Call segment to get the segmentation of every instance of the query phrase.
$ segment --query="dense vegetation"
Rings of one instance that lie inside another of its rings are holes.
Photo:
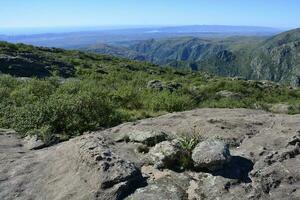
[[[300,113],[300,89],[289,88],[271,83],[216,77],[211,76],[204,73],[162,68],[149,63],[132,61],[115,57],[84,53],[76,51],[67,51],[59,49],[40,48],[21,44],[16,45],[2,42],[0,46],[0,70],[3,74],[0,78],[0,127],[12,128],[23,134],[37,134],[47,142],[52,142],[54,137],[65,139],[80,134],[86,131],[98,129],[104,127],[110,127],[126,121],[130,121],[163,114],[169,112],[180,111],[203,107],[248,108],[269,109],[273,104],[282,103],[289,105],[289,114]],[[219,91],[226,91],[231,95],[222,95]]]
[[[290,84],[296,86],[300,86],[300,59],[299,55],[300,49],[300,29],[295,29],[269,38],[261,37],[236,37],[205,39],[190,37],[155,40],[148,40],[129,43],[124,47],[116,47],[104,45],[96,45],[86,48],[87,51],[121,56],[138,60],[146,60],[158,64],[168,65],[174,67],[184,67],[207,72],[217,75],[228,76],[242,76],[248,79],[265,80],[269,80],[286,84]]]

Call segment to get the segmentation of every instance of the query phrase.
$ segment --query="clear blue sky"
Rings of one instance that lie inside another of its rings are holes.
[[[234,25],[248,25],[278,27],[291,28],[300,27],[300,0],[0,0],[0,28],[11,27],[45,27],[68,26],[92,26],[115,25],[189,25],[193,24]]]

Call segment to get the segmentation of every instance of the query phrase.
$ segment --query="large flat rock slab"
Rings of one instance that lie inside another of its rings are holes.
[[[57,145],[37,150],[29,150],[23,146],[24,140],[11,131],[0,130],[0,199],[7,200],[64,200],[109,199],[142,198],[149,199],[157,197],[156,188],[162,186],[173,190],[170,192],[166,191],[161,195],[182,199],[286,199],[299,200],[300,189],[300,115],[274,114],[258,110],[240,109],[198,109],[185,112],[168,114],[160,117],[147,119],[119,125],[110,129],[88,133]],[[215,139],[228,144],[232,158],[223,170],[211,172],[207,171],[194,171],[178,172],[167,169],[158,170],[154,169],[145,173],[141,168],[148,166],[144,159],[148,157],[148,153],[140,153],[135,150],[139,144],[135,142],[116,142],[113,137],[118,133],[127,133],[133,130],[146,130],[161,131],[167,134],[169,141],[184,135],[198,135],[202,140]]]

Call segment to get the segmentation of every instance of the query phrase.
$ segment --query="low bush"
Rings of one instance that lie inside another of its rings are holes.
[[[147,88],[147,82],[156,76],[141,73],[137,78],[130,72],[123,74],[113,73],[114,76],[110,75],[97,77],[81,77],[63,80],[59,78],[36,79],[22,80],[8,76],[0,76],[0,126],[14,129],[24,135],[29,134],[33,130],[43,130],[45,136],[41,136],[46,140],[51,137],[47,135],[56,134],[64,137],[72,137],[80,134],[84,132],[98,129],[102,127],[110,127],[126,121],[133,121],[149,117],[153,117],[170,112],[189,110],[198,107],[241,108],[255,108],[268,110],[272,104],[283,102],[290,105],[289,113],[292,114],[300,113],[300,94],[299,90],[282,87],[261,91],[261,89],[253,87],[245,81],[239,81],[235,83],[228,80],[210,80],[201,79],[196,76],[190,76],[184,78],[188,80],[184,85],[184,87],[172,92],[165,89],[161,91],[153,90]],[[226,90],[241,94],[241,99],[235,99],[223,97],[221,98],[216,98],[216,93],[222,90]],[[176,80],[173,76],[166,75],[163,79],[167,81],[177,81],[182,82],[182,77]],[[189,147],[191,141],[183,140],[183,146]]]

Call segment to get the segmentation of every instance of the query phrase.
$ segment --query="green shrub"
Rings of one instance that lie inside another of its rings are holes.
[[[113,92],[112,96],[114,103],[118,105],[120,107],[128,109],[139,109],[143,107],[141,96],[141,89],[133,86],[134,85],[124,85],[119,87]]]
[[[53,99],[54,106],[52,107],[55,114],[55,118],[53,120],[54,124],[60,124],[60,126],[57,126],[59,131],[61,125],[63,132],[68,132],[72,131],[78,134],[84,131],[88,130],[92,130],[99,127],[106,127],[112,124],[111,117],[113,110],[112,105],[110,105],[108,100],[103,97],[105,95],[94,96],[94,94],[88,92],[84,92],[79,94],[75,96],[64,95]],[[60,123],[62,119],[63,123]],[[67,125],[64,124],[67,123]]]
[[[60,134],[70,136],[77,135],[89,130],[94,130],[101,127],[109,127],[117,124],[122,121],[122,116],[118,113],[108,97],[108,94],[99,89],[94,82],[72,82],[62,85],[57,89],[46,81],[34,80],[34,85],[32,82],[24,83],[24,88],[20,87],[10,93],[12,105],[6,105],[1,104],[0,109],[0,126],[13,128],[22,134],[26,134],[33,130],[45,130],[44,126],[53,134]]]
[[[168,91],[164,91],[162,92],[157,92],[153,93],[147,97],[146,102],[146,107],[156,112],[162,110],[170,112],[180,111],[187,110],[191,109],[196,106],[196,102],[194,101],[190,95],[181,93],[179,92],[174,92],[172,93]]]

